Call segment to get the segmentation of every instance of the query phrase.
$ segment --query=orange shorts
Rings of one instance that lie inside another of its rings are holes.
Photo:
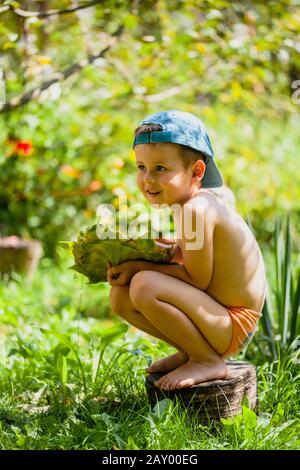
[[[231,356],[236,355],[243,349],[247,346],[252,339],[257,329],[258,321],[262,314],[257,312],[253,310],[242,307],[225,307],[227,310],[232,320],[232,324],[233,330],[231,343],[228,349],[220,357],[227,357]]]

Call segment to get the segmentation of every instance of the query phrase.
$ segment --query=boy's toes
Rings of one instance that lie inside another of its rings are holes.
[[[165,389],[168,393],[169,390],[171,390],[171,384],[167,383],[166,383],[164,387],[164,391]]]
[[[165,388],[166,381],[165,377],[166,376],[162,377],[153,384],[161,389],[163,389],[164,386]]]
[[[159,380],[158,380],[155,382],[154,383],[155,386],[160,387],[161,387],[162,381],[160,378]]]
[[[171,380],[169,380],[166,385],[168,390],[170,391],[174,391],[176,389],[176,385],[177,381]]]
[[[145,369],[145,371],[149,373],[153,373],[157,371],[157,364],[155,361],[154,363],[150,365],[150,366]]]
[[[166,391],[168,391],[172,389],[170,388],[172,384],[171,383],[169,380],[164,381],[161,385],[161,388]]]
[[[177,389],[177,382],[175,382],[170,385],[170,390],[171,390],[173,391]]]
[[[167,391],[174,391],[178,389],[182,388],[185,386],[184,381],[177,379],[165,376],[163,377],[154,383],[154,384],[162,390]]]

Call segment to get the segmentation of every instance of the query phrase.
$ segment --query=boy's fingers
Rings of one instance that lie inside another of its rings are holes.
[[[154,240],[157,241],[160,243],[168,244],[172,244],[176,243],[176,240],[174,239],[163,238],[159,238]]]
[[[109,282],[111,286],[121,286],[125,284],[119,280],[115,279],[117,280],[110,279]]]

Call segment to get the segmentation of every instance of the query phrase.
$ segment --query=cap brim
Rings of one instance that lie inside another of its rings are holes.
[[[215,163],[213,158],[209,157],[210,158],[207,158],[205,174],[202,180],[202,187],[205,188],[214,188],[223,186],[223,180],[221,175]]]

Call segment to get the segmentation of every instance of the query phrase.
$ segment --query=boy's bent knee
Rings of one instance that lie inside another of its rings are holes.
[[[152,271],[140,271],[132,277],[129,289],[129,294],[131,302],[136,306],[146,299],[149,295],[153,295],[153,289],[150,287],[153,286],[153,280],[155,273]]]

